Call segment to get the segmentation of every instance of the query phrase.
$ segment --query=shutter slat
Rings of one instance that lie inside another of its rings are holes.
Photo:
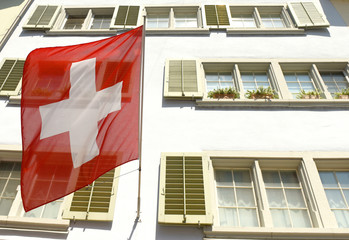
[[[300,3],[291,3],[291,5],[293,8],[295,12],[297,18],[299,22],[297,25],[302,26],[312,26],[313,24],[307,13],[302,4],[302,3],[298,2]]]
[[[59,7],[57,6],[48,6],[44,12],[42,16],[38,22],[37,25],[49,25],[50,22],[55,13],[57,8]]]
[[[218,5],[216,6],[218,17],[218,24],[221,25],[230,25],[229,23],[229,19],[228,14],[226,8],[226,6],[224,5]]]
[[[206,21],[207,25],[218,25],[218,23],[216,11],[216,6],[214,5],[205,5],[205,9]]]
[[[196,65],[196,61],[192,60],[183,60],[183,76],[184,88],[184,92],[196,92],[198,91],[197,78]]]
[[[127,14],[128,10],[128,6],[119,6],[118,12],[115,20],[115,25],[125,25],[125,21]]]
[[[137,25],[138,16],[139,12],[139,8],[141,7],[137,6],[131,6],[130,5],[128,14],[127,16],[126,25],[135,26]]]
[[[30,25],[37,25],[47,6],[38,6],[35,10],[28,22],[27,24]]]
[[[303,2],[302,4],[313,24],[313,25],[318,26],[327,25],[327,23],[324,19],[322,15],[318,10],[314,4],[315,3],[309,2]]]
[[[171,92],[180,92],[182,91],[181,86],[182,88],[182,76],[181,61],[179,60],[171,60],[169,64],[169,86],[168,91]]]

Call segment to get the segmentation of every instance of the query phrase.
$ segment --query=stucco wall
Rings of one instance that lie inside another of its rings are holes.
[[[339,13],[347,25],[349,26],[349,2],[345,0],[331,0],[332,4],[334,5],[336,9]]]

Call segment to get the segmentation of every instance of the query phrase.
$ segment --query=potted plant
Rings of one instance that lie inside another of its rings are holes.
[[[273,99],[278,98],[277,93],[270,87],[264,88],[266,87],[261,86],[254,90],[247,90],[247,92],[245,95],[247,98],[252,99]]]
[[[230,88],[220,89],[215,89],[211,91],[208,92],[208,97],[211,98],[216,98],[232,99],[239,98],[239,93],[235,88],[229,87]]]
[[[335,98],[338,99],[349,99],[349,88],[344,88],[346,89],[342,89],[340,92],[336,92],[335,94]]]
[[[321,92],[316,89],[314,90],[308,91],[302,90],[298,93],[297,98],[300,99],[320,99],[321,97]]]

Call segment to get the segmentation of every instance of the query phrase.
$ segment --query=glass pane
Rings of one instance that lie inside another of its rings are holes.
[[[218,73],[207,73],[206,76],[206,81],[218,81],[219,77],[218,79]]]
[[[341,187],[344,188],[349,188],[349,172],[336,172],[336,175]]]
[[[251,183],[250,174],[248,170],[236,170],[233,172],[234,176],[235,185],[238,186],[251,186]]]
[[[8,177],[13,167],[13,164],[15,163],[9,162],[1,162],[0,167],[0,177]]]
[[[13,200],[11,199],[0,199],[0,215],[8,215],[9,212],[12,205]]]
[[[14,180],[10,179],[7,184],[7,185],[3,194],[3,197],[12,197],[14,198],[17,192],[17,188],[19,184],[20,186],[20,181],[18,180]]]
[[[57,219],[59,210],[61,205],[61,202],[57,201],[53,202],[52,202],[45,205],[45,208],[42,217],[43,218]]]
[[[341,228],[349,228],[349,211],[345,210],[333,210],[334,213],[337,220],[338,226]]]
[[[325,190],[328,201],[331,208],[346,208],[346,206],[343,198],[341,194],[340,190],[327,189]]]
[[[11,178],[20,178],[21,172],[21,163],[15,163],[11,176]]]
[[[297,79],[295,75],[293,74],[285,74],[285,76],[284,76],[286,81],[289,82],[297,82]]]
[[[287,210],[271,209],[271,213],[273,221],[274,228],[275,227],[291,227],[291,225],[290,220],[288,215]]]
[[[81,29],[86,17],[87,16],[68,16],[68,18],[65,24],[64,29]]]
[[[241,77],[243,82],[250,81],[254,82],[254,78],[252,74],[248,74],[244,73],[240,75],[242,76]]]
[[[290,209],[291,208],[304,208],[306,207],[302,193],[300,189],[287,189],[285,190],[287,201]]]
[[[221,82],[220,85],[221,88],[223,89],[231,87],[233,87],[233,82]]]
[[[262,173],[264,182],[266,187],[281,187],[281,184],[278,172],[276,171],[263,171]]]
[[[312,227],[310,221],[308,214],[306,210],[290,210],[291,220],[292,218],[293,227],[305,227],[307,228]]]
[[[331,187],[338,187],[338,185],[334,175],[333,172],[326,172],[322,171],[320,172],[319,173],[323,186],[326,188],[327,187],[333,188]]]
[[[44,206],[42,206],[37,208],[36,208],[30,211],[25,213],[24,216],[24,217],[28,217],[39,218],[41,217],[41,214]]]
[[[233,181],[232,176],[232,172],[229,170],[217,170],[215,171],[216,175],[216,181],[218,186],[232,186]]]
[[[8,180],[2,179],[0,179],[0,197],[1,195],[1,194],[7,181]]]
[[[255,74],[256,81],[259,82],[268,82],[268,78],[266,74]]]
[[[281,171],[280,173],[281,177],[284,187],[299,187],[299,183],[296,172],[294,171]]]
[[[301,82],[311,82],[311,80],[308,74],[297,74],[298,80]]]
[[[238,222],[237,213],[236,209],[228,208],[219,208],[219,214],[220,222],[220,226],[238,226]]]
[[[343,190],[344,195],[346,199],[348,206],[349,204],[349,190]]]
[[[236,191],[238,203],[237,203],[239,207],[255,207],[254,199],[253,194],[253,193],[252,189],[237,188]]]
[[[273,26],[273,25],[272,21],[268,19],[262,18],[262,22],[265,27],[268,28],[272,28]]]
[[[236,206],[235,196],[234,193],[234,189],[232,188],[217,188],[218,202],[219,206]]]
[[[254,209],[239,209],[240,225],[242,227],[258,227],[258,224],[256,210]]]
[[[281,189],[267,189],[267,195],[270,208],[271,207],[286,207],[286,204],[283,193]]]

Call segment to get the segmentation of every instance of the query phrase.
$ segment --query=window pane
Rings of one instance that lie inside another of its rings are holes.
[[[216,170],[216,181],[218,186],[232,186],[232,172],[229,170]]]
[[[256,210],[254,209],[239,209],[240,225],[242,227],[258,227],[258,224]]]
[[[345,210],[333,210],[334,213],[339,227],[342,228],[349,228],[349,211]]]
[[[264,182],[266,187],[280,187],[281,185],[281,184],[278,172],[276,171],[263,171],[262,173]]]
[[[39,218],[41,217],[42,209],[43,211],[44,206],[43,206],[36,208],[30,211],[25,213],[24,216],[24,217],[28,217]]]
[[[91,29],[109,29],[111,21],[111,16],[105,15],[95,15],[93,19],[93,23],[92,24]]]
[[[345,208],[346,206],[343,198],[341,194],[340,190],[327,189],[325,190],[327,197],[328,201],[331,208]]]
[[[18,180],[14,180],[10,179],[8,182],[4,192],[2,196],[5,197],[12,197],[14,198],[17,192],[17,188],[19,184],[20,186],[20,181]]]
[[[254,199],[253,194],[253,193],[252,189],[237,188],[236,191],[238,203],[239,208],[240,207],[255,207]]]
[[[299,183],[296,172],[294,171],[282,171],[280,172],[282,180],[284,187],[299,187]]]
[[[236,186],[251,186],[251,183],[250,174],[248,170],[234,170],[234,179]]]
[[[1,162],[0,167],[0,177],[7,177],[9,176],[11,171],[13,167],[13,164],[15,163],[9,162]]]
[[[0,215],[8,215],[9,212],[12,205],[13,199],[0,199]]]
[[[291,227],[291,225],[288,214],[287,210],[272,209],[271,212],[274,227]]]
[[[65,24],[64,29],[81,29],[86,17],[87,16],[78,15],[80,16],[73,16],[69,15]]]
[[[238,222],[237,213],[236,209],[230,208],[219,208],[219,214],[220,222],[220,226],[238,226]]]
[[[45,208],[42,217],[43,218],[57,219],[58,213],[61,205],[61,201],[54,201],[56,202],[52,202],[45,205]]]
[[[310,222],[308,214],[306,210],[290,210],[291,217],[293,225],[293,227],[308,227],[306,228],[312,227]]]
[[[343,190],[343,193],[346,199],[348,205],[349,203],[349,190]]]
[[[175,27],[191,27],[196,28],[197,26],[197,18],[196,13],[187,13],[189,14],[181,13],[175,13]]]
[[[306,206],[303,198],[302,193],[300,189],[286,189],[285,191],[287,199],[288,204],[290,208],[305,208]]]
[[[234,191],[234,189],[232,188],[218,188],[217,190],[218,198],[218,202],[219,206],[236,206]]]
[[[325,187],[338,187],[338,185],[333,172],[319,172],[320,177],[323,185]]]
[[[349,188],[349,172],[336,172],[336,175],[337,177],[341,187],[344,188]]]
[[[267,195],[270,208],[271,207],[286,207],[286,202],[283,193],[281,189],[267,189]]]

